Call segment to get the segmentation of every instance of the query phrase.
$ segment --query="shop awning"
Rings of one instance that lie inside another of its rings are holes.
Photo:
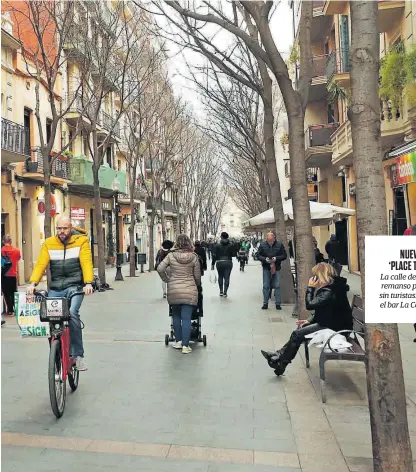
[[[325,203],[313,202],[309,202],[313,227],[314,226],[325,226],[336,220],[355,215],[355,210],[353,209],[343,207],[335,206],[329,203]],[[274,213],[272,208],[256,216],[251,218],[243,223],[244,229],[265,229],[272,228],[275,222]],[[293,212],[292,199],[283,202],[283,207],[286,224],[293,224]]]

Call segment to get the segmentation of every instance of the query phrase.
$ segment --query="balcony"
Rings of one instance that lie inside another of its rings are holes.
[[[337,129],[339,127],[339,123],[326,123],[324,124],[320,124],[310,125],[305,132],[305,159],[308,167],[324,167],[330,164],[332,155],[331,136]]]
[[[323,55],[316,55],[312,57],[312,79],[311,86],[309,90],[308,102],[318,101],[324,99],[327,95],[327,85],[326,66],[329,55],[325,54]]]
[[[81,117],[87,126],[91,124],[90,118],[92,118],[95,112],[95,108],[91,102],[92,101],[85,98],[85,104],[82,95],[80,91],[76,92],[75,91],[66,94],[66,103],[68,108],[68,112],[65,116],[65,118],[69,123],[71,125],[75,126]]]
[[[2,161],[4,163],[24,162],[30,155],[30,129],[1,117],[1,139]]]
[[[399,24],[405,13],[405,1],[396,1],[378,0],[378,27],[379,33],[384,33],[390,30],[393,25]]]
[[[407,95],[403,93],[402,103],[398,106],[394,107],[389,99],[380,101],[381,134],[381,143],[383,149],[388,149],[403,141],[406,135],[411,135],[416,128],[416,107],[413,107],[409,104]]]
[[[120,138],[120,123],[115,120],[111,115],[103,111],[101,111],[100,115],[100,125],[102,129],[105,133],[109,133],[112,129],[112,133],[114,137]]]
[[[164,206],[164,210],[168,217],[169,216],[177,215],[178,211],[178,209],[173,203],[168,201],[163,202]],[[150,196],[147,200],[146,205],[147,211],[150,211],[154,209],[157,211],[161,211],[161,205],[160,201],[154,201]]]
[[[68,157],[63,156],[52,153],[53,160],[51,170],[51,182],[58,184],[68,183],[70,179],[69,165],[70,166]],[[28,159],[23,170],[24,177],[44,181],[44,159],[39,147],[32,149],[32,160]]]
[[[331,52],[327,59],[325,69],[328,83],[332,81],[335,81],[344,87],[348,87],[350,80],[350,60],[349,56],[350,52],[349,49],[339,49]]]
[[[81,158],[75,158],[71,160],[70,167],[70,178],[72,182],[71,186],[78,187],[82,190],[92,193],[93,181],[93,176],[92,161]],[[99,176],[100,188],[103,196],[111,196],[115,191],[126,194],[126,173],[105,166],[101,166],[99,170]]]
[[[332,164],[347,165],[352,165],[352,140],[351,125],[349,120],[344,121],[339,127],[331,137],[332,147]]]

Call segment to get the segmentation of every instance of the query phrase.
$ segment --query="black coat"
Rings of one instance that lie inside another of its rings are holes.
[[[339,245],[338,241],[329,240],[326,244],[325,247],[325,251],[326,251],[328,255],[328,259],[337,261],[338,259],[338,255]]]
[[[305,297],[306,309],[314,312],[313,323],[318,323],[321,327],[330,329],[334,331],[347,330],[351,330],[353,326],[352,313],[351,307],[347,297],[347,293],[349,289],[346,278],[342,277],[335,277],[333,283],[327,286],[317,289],[310,287],[307,288]]]
[[[212,265],[213,267],[216,261],[223,260],[232,260],[232,257],[236,257],[237,253],[237,245],[233,244],[227,239],[221,239],[220,243],[215,245],[213,249],[212,258]]]
[[[204,275],[204,271],[208,270],[207,269],[207,258],[205,250],[200,246],[195,246],[195,252],[198,256],[200,261],[201,269],[201,275]]]
[[[267,241],[263,241],[260,245],[257,256],[258,260],[262,262],[263,267],[270,268],[270,263],[266,262],[267,258],[271,259],[275,257],[276,259],[276,269],[280,270],[282,261],[286,260],[287,254],[283,244],[280,241],[276,240],[271,246]]]

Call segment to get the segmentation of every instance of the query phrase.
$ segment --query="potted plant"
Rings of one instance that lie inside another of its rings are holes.
[[[287,132],[283,132],[280,139],[281,144],[284,150],[286,151],[286,145],[290,144],[289,143],[289,136]]]

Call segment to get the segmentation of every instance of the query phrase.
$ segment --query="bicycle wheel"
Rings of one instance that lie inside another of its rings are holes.
[[[68,379],[70,387],[73,393],[74,392],[75,392],[78,387],[79,383],[79,371],[77,371],[74,365],[71,370],[71,373],[68,374]]]
[[[62,364],[61,343],[59,339],[55,339],[50,347],[48,375],[49,385],[49,392],[52,411],[57,418],[62,417],[65,408],[66,394],[66,383],[62,379],[64,365]]]

